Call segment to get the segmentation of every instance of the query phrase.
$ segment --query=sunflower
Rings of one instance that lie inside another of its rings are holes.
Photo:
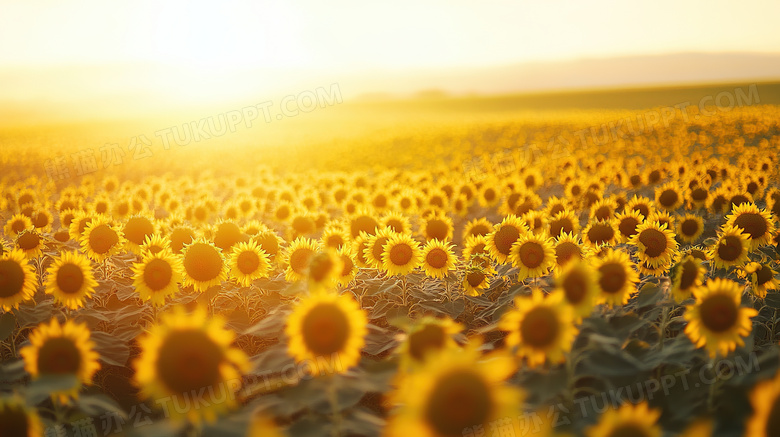
[[[383,264],[382,258],[383,248],[393,235],[396,235],[390,228],[386,227],[376,231],[374,235],[367,235],[366,246],[363,251],[364,258],[369,266],[377,269],[381,269]]]
[[[9,237],[13,238],[25,230],[33,228],[33,224],[30,218],[18,212],[8,219],[3,229],[5,235]]]
[[[316,253],[310,258],[307,269],[307,274],[309,289],[310,292],[317,292],[330,290],[335,286],[343,270],[342,259],[333,248],[328,248],[324,250]]]
[[[685,194],[679,186],[673,182],[668,183],[655,189],[655,204],[661,208],[668,211],[675,211],[683,205],[685,198]]]
[[[471,235],[465,239],[462,245],[463,249],[461,254],[462,258],[467,260],[470,259],[473,254],[484,254],[489,255],[489,252],[486,247],[487,241],[487,237],[483,235]]]
[[[448,216],[442,213],[434,213],[424,218],[420,224],[420,228],[426,240],[436,239],[442,241],[448,241],[452,240],[454,229],[452,219]]]
[[[546,297],[540,289],[533,289],[531,296],[519,296],[514,299],[516,309],[510,310],[503,315],[498,325],[501,329],[509,332],[505,342],[511,347],[517,347],[518,356],[526,358],[531,368],[541,365],[547,360],[554,364],[565,361],[564,354],[570,350],[578,329],[573,325],[574,315],[572,308],[567,302],[562,292],[554,293]]]
[[[82,384],[91,385],[93,375],[102,367],[98,361],[99,355],[95,350],[95,344],[90,338],[90,332],[85,323],[78,324],[70,319],[62,326],[57,319],[53,319],[48,323],[43,323],[33,330],[29,337],[30,345],[21,349],[20,354],[24,360],[26,371],[35,379],[45,376],[71,376],[75,377],[73,386],[63,390],[52,392],[52,396],[58,398],[60,402],[65,403],[70,399],[77,397]]]
[[[338,226],[331,225],[326,227],[322,234],[320,241],[323,247],[332,248],[336,250],[349,244],[349,238],[345,230]]]
[[[260,231],[257,235],[250,238],[252,240],[256,242],[260,248],[267,253],[269,257],[269,261],[279,263],[282,257],[278,255],[282,247],[284,240],[272,230]]]
[[[587,429],[585,435],[588,437],[616,437],[620,436],[643,437],[662,437],[662,430],[657,423],[662,411],[649,408],[645,401],[636,405],[625,403],[617,409],[611,408],[601,415],[597,424]]]
[[[485,236],[493,232],[494,228],[493,224],[488,220],[484,217],[483,217],[473,219],[466,223],[463,230],[462,235],[462,239],[465,240],[470,236],[474,235],[478,235]]]
[[[547,224],[548,233],[550,237],[556,238],[565,233],[574,234],[579,233],[579,221],[572,210],[564,209],[548,219]]]
[[[22,251],[27,259],[35,259],[42,255],[44,247],[44,241],[42,235],[37,231],[33,229],[27,229],[16,236],[15,247]]]
[[[592,220],[582,232],[584,243],[591,247],[595,247],[605,245],[610,245],[610,246],[616,242],[618,232],[613,221],[602,221]]]
[[[593,268],[598,272],[598,283],[600,291],[599,301],[608,304],[610,307],[627,303],[631,295],[636,291],[635,284],[639,278],[630,259],[628,254],[619,250],[607,249],[605,255],[593,261]]]
[[[318,245],[315,241],[305,237],[299,237],[292,241],[292,242],[285,252],[285,262],[286,266],[285,275],[285,279],[289,282],[294,282],[306,279],[308,266],[310,259],[319,249]]]
[[[564,267],[555,281],[556,289],[562,293],[566,301],[572,308],[574,312],[574,316],[578,319],[589,316],[591,313],[599,292],[598,278],[593,269],[586,262],[579,260],[574,260]]]
[[[319,363],[323,359],[336,359],[336,371],[345,372],[359,362],[361,350],[365,343],[364,338],[368,331],[367,326],[368,320],[366,314],[348,294],[341,295],[334,293],[315,293],[303,298],[288,317],[285,332],[289,338],[288,345],[288,352],[298,363],[307,362]],[[319,374],[325,369],[319,369]]]
[[[780,373],[777,373],[775,377],[769,380],[765,380],[755,385],[750,394],[750,400],[752,405],[753,411],[752,415],[746,425],[744,435],[752,437],[772,437],[780,435],[780,416],[777,411],[780,411]]]
[[[615,221],[618,232],[618,239],[620,243],[627,243],[637,232],[637,228],[644,220],[644,218],[638,210],[629,210],[616,214]]]
[[[530,234],[521,235],[513,245],[510,252],[510,259],[513,266],[519,269],[517,280],[521,281],[529,277],[534,278],[543,276],[548,273],[555,264],[555,252],[553,248],[552,241],[549,237],[542,237],[528,233]]]
[[[146,237],[143,244],[140,247],[140,253],[142,256],[148,253],[156,253],[160,252],[164,250],[171,250],[171,242],[169,238],[158,233]]]
[[[195,291],[202,292],[213,286],[219,285],[227,279],[227,264],[222,253],[222,250],[210,242],[203,239],[198,239],[184,247],[183,252],[184,280],[183,286],[192,286]]]
[[[404,340],[396,351],[401,357],[400,368],[408,371],[418,368],[425,363],[430,356],[458,346],[452,336],[463,331],[464,326],[447,318],[438,318],[426,316],[414,322],[406,331]]]
[[[623,211],[638,211],[646,220],[654,210],[654,205],[652,201],[644,197],[634,195],[628,202],[625,207]]]
[[[268,277],[271,266],[268,255],[264,252],[254,240],[249,240],[251,241],[238,243],[232,247],[229,259],[230,275],[237,283],[244,287],[249,287],[252,282],[256,279]]]
[[[644,263],[653,268],[670,264],[676,253],[678,244],[675,240],[672,232],[656,222],[645,221],[637,227],[637,233],[630,239],[628,243],[637,247],[636,255],[642,263]]]
[[[658,222],[660,228],[666,229],[674,232],[675,226],[675,218],[668,211],[663,210],[654,212],[644,221],[649,223]]]
[[[773,270],[769,264],[765,264],[754,262],[750,262],[744,269],[745,273],[748,275],[752,285],[751,289],[753,294],[760,298],[765,298],[768,290],[776,290],[780,283],[774,276],[778,273]]]
[[[564,233],[557,237],[554,242],[553,247],[556,259],[556,270],[560,267],[566,266],[570,261],[578,259],[585,259],[590,254],[590,250],[582,245],[579,239],[570,233]]]
[[[92,260],[96,262],[100,262],[104,261],[121,250],[125,240],[121,232],[116,230],[110,219],[106,216],[97,216],[89,222],[79,240],[82,251]]]
[[[615,215],[616,205],[609,199],[600,199],[594,204],[592,206],[589,211],[589,217],[596,220],[601,221],[608,221],[614,219]]]
[[[90,298],[95,288],[98,284],[94,277],[89,258],[77,252],[62,252],[47,269],[47,276],[45,284],[45,293],[53,295],[56,301],[71,309],[76,309],[84,306],[85,298]]]
[[[421,251],[419,243],[406,234],[396,234],[389,239],[384,245],[382,255],[383,270],[392,276],[399,275],[405,275],[411,272],[421,264]]]
[[[722,230],[716,242],[709,250],[708,255],[715,267],[724,268],[731,266],[742,266],[749,260],[748,256],[750,244],[750,239],[748,235],[743,233],[741,229],[730,225],[725,225]]]
[[[766,245],[770,243],[774,234],[776,229],[772,215],[765,210],[757,208],[754,203],[744,203],[735,207],[727,218],[726,224],[739,228],[750,237],[750,251],[754,250],[760,246]]]
[[[0,257],[0,306],[4,311],[8,312],[18,307],[20,303],[31,299],[35,293],[38,283],[36,275],[32,267],[21,250],[16,249],[9,251],[4,251]]]
[[[455,266],[456,258],[452,250],[452,244],[434,239],[427,242],[422,251],[421,256],[423,269],[426,275],[433,278],[437,278],[444,279]]]
[[[402,406],[391,415],[384,436],[389,437],[438,437],[466,435],[471,429],[488,429],[489,424],[505,418],[517,418],[525,395],[520,390],[503,382],[514,373],[516,368],[510,357],[496,353],[481,360],[477,344],[462,349],[449,349],[428,360],[417,372],[407,375],[391,398]]]
[[[141,351],[140,357],[132,363],[135,370],[134,383],[139,387],[143,398],[154,399],[184,397],[208,390],[207,399],[216,397],[225,402],[211,402],[194,408],[178,409],[168,409],[174,419],[187,419],[198,424],[202,419],[214,421],[217,414],[229,409],[235,404],[235,397],[232,392],[240,387],[242,374],[250,370],[249,360],[241,350],[231,346],[236,335],[226,328],[221,317],[207,318],[205,309],[198,307],[191,313],[178,306],[171,311],[162,315],[160,323],[156,324],[138,340]]]
[[[672,274],[672,282],[671,293],[677,303],[680,303],[690,297],[695,289],[702,285],[706,273],[706,269],[700,260],[691,255],[686,255],[680,262],[675,265]]]
[[[23,437],[40,437],[44,436],[42,423],[38,414],[34,409],[27,407],[25,401],[17,396],[4,396],[0,398],[0,427],[4,436]]]
[[[344,246],[338,250],[337,253],[341,260],[342,266],[343,266],[340,274],[337,280],[339,285],[346,286],[353,281],[356,275],[357,275],[358,269],[352,250],[349,246]]]
[[[704,231],[704,226],[703,219],[699,216],[691,214],[686,214],[677,222],[677,236],[684,242],[692,244],[695,243]]]
[[[529,233],[527,227],[514,215],[508,215],[499,223],[494,227],[494,231],[487,235],[487,240],[486,247],[489,252],[491,257],[498,263],[502,264],[506,263],[510,254],[512,246],[519,238],[522,235]]]
[[[752,329],[751,318],[758,314],[755,309],[740,306],[742,292],[744,287],[728,279],[716,278],[707,282],[707,284],[696,288],[693,293],[696,299],[695,304],[688,306],[684,316],[689,323],[685,328],[685,332],[694,344],[700,348],[704,346],[712,358],[719,354],[725,356],[737,347],[744,345],[743,337],[749,335]]]
[[[184,246],[191,244],[197,237],[197,233],[195,229],[186,225],[180,224],[172,227],[169,234],[170,243],[170,247],[173,253],[178,254],[183,253]]]
[[[491,265],[488,257],[481,254],[476,254],[471,257],[470,264],[464,269],[462,284],[465,294],[471,296],[478,296],[481,290],[487,289],[490,284],[490,278],[497,273]]]
[[[54,219],[52,213],[48,211],[47,207],[42,207],[36,210],[31,219],[33,225],[35,229],[42,233],[46,233],[51,231]]]
[[[167,249],[156,253],[146,252],[140,263],[134,263],[132,270],[134,276],[133,285],[143,301],[151,301],[152,305],[159,307],[164,306],[166,297],[175,295],[179,289],[178,285],[183,279],[183,263],[180,255],[175,255]]]
[[[352,238],[356,238],[361,232],[365,232],[366,234],[373,235],[380,226],[380,223],[375,219],[373,214],[371,211],[361,207],[350,219],[349,224],[350,233]]]

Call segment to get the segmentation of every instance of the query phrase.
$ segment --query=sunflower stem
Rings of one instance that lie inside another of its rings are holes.
[[[709,386],[707,402],[707,408],[710,413],[714,413],[716,405],[715,404],[715,399],[717,392],[718,386],[720,382],[720,375],[716,368],[716,364],[714,358],[710,358],[710,366],[715,374],[715,379]]]
[[[341,420],[342,418],[338,403],[338,389],[335,376],[331,375],[328,387],[328,397],[331,408],[332,422],[331,437],[340,437]]]
[[[666,330],[668,322],[669,316],[669,306],[664,306],[663,310],[661,323],[659,327],[659,350],[662,350],[664,346]]]

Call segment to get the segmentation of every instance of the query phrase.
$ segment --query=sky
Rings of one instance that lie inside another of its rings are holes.
[[[780,34],[777,30],[780,0],[657,0],[650,2],[595,0],[591,1],[409,0],[378,2],[336,0],[260,1],[110,1],[0,0],[0,70],[19,79],[7,93],[17,100],[36,95],[36,82],[50,83],[39,91],[53,94],[58,76],[81,77],[91,93],[118,93],[140,87],[147,91],[174,92],[181,96],[194,93],[202,96],[235,95],[248,87],[269,92],[309,78],[370,77],[392,74],[402,75],[494,67],[522,63],[680,53],[780,53]],[[363,88],[382,92],[382,80],[367,84],[363,80]],[[40,79],[20,80],[22,76]],[[73,88],[73,81],[62,88]]]

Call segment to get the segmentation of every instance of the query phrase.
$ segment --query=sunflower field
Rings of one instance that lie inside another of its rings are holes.
[[[3,130],[0,183],[0,309],[0,436],[308,436],[465,437],[590,436],[780,436],[780,281],[780,171],[780,106],[760,105],[685,117],[615,136],[600,134],[603,122],[638,115],[639,111],[563,111],[456,120],[442,116],[423,123],[389,121],[370,135],[367,127],[320,142],[294,132],[278,141],[296,141],[295,148],[272,145],[262,149],[213,143],[166,150],[155,144],[154,157],[107,165],[100,153],[96,172],[80,167],[65,177],[53,177],[42,164],[63,148],[33,148],[42,135],[31,130]],[[81,159],[86,142],[70,145],[65,156]]]

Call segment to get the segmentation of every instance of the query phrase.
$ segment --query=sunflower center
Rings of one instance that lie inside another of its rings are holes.
[[[80,267],[74,264],[63,264],[58,270],[56,276],[56,282],[59,289],[66,294],[74,294],[80,290],[84,283],[84,275]]]
[[[566,233],[573,232],[574,227],[571,220],[565,219],[559,219],[551,222],[550,227],[550,235],[554,237],[559,235],[562,233]]]
[[[376,220],[370,216],[363,215],[356,218],[352,221],[350,225],[351,229],[351,233],[353,237],[357,237],[361,231],[371,235],[375,233],[376,228],[378,224]]]
[[[734,261],[739,258],[743,251],[742,240],[735,236],[726,236],[722,240],[717,249],[718,256],[725,261]]]
[[[25,230],[25,222],[22,220],[18,220],[14,222],[13,223],[11,227],[14,232],[18,234]]]
[[[426,225],[426,233],[429,239],[437,239],[443,241],[447,239],[449,231],[449,226],[442,220],[435,219],[433,220],[429,220]]]
[[[655,258],[664,253],[667,248],[667,242],[666,235],[660,230],[650,228],[642,231],[639,235],[638,239],[645,247],[644,251],[647,256]]]
[[[264,233],[257,237],[256,241],[266,253],[272,256],[276,254],[279,249],[279,245],[278,241],[273,234],[269,233]]]
[[[682,290],[686,290],[690,288],[695,282],[695,281],[698,276],[698,265],[695,261],[690,261],[685,263],[681,267],[682,271],[681,272],[680,287]]]
[[[584,275],[575,271],[566,276],[562,283],[562,287],[567,299],[571,304],[576,305],[580,303],[585,298],[587,291],[587,283]]]
[[[252,251],[245,251],[240,253],[237,259],[236,263],[239,270],[244,274],[249,274],[253,272],[258,268],[260,263],[260,259],[256,253]]]
[[[29,435],[29,424],[27,415],[23,409],[17,406],[10,406],[6,405],[0,412],[0,422],[2,425],[2,430],[0,433],[4,436],[20,436],[24,437]]]
[[[244,236],[240,229],[235,223],[228,222],[226,223],[222,223],[217,230],[214,237],[214,244],[224,251],[226,251],[233,247],[235,244],[244,240]]]
[[[194,234],[189,230],[185,228],[177,228],[172,231],[170,235],[171,243],[170,245],[174,253],[180,254],[182,249],[185,244],[190,244],[194,238]]]
[[[76,374],[79,370],[82,361],[81,354],[77,346],[72,340],[62,337],[55,337],[45,340],[39,351],[38,360],[37,365],[40,373],[44,375],[51,375]]]
[[[32,250],[36,248],[40,245],[41,240],[38,234],[34,232],[28,232],[21,234],[17,241],[19,247],[24,250]]]
[[[757,284],[762,285],[772,280],[773,276],[771,268],[762,266],[755,271]]]
[[[557,263],[562,266],[575,257],[581,258],[580,248],[574,243],[568,242],[564,242],[557,245],[555,249]]]
[[[515,226],[501,226],[495,233],[494,238],[495,246],[499,253],[505,255],[509,255],[512,245],[516,242],[520,235],[519,231]]]
[[[170,284],[173,272],[171,266],[167,261],[160,259],[153,259],[145,266],[143,274],[144,283],[150,288],[155,291],[161,290]]]
[[[618,228],[621,234],[626,237],[630,237],[636,234],[636,229],[640,222],[634,216],[629,216],[622,219],[619,224]]]
[[[730,205],[740,206],[741,204],[745,203],[749,203],[750,201],[747,197],[747,196],[741,194],[737,194],[730,199],[729,204]]]
[[[184,259],[184,264],[187,274],[196,281],[209,281],[218,277],[222,269],[223,261],[217,249],[205,243],[196,243],[189,246]]]
[[[412,357],[419,361],[423,361],[426,354],[432,351],[436,351],[441,349],[445,346],[446,335],[444,331],[440,326],[432,324],[427,324],[421,329],[409,335],[409,350]]]
[[[348,318],[344,313],[337,305],[329,303],[324,303],[318,305],[309,311],[303,320],[302,327],[302,333],[304,342],[307,348],[313,352],[316,356],[326,356],[341,351],[346,344],[350,334],[350,326]]]
[[[456,370],[438,380],[433,388],[425,408],[424,417],[439,436],[461,436],[466,428],[483,424],[489,420],[494,405],[490,390],[484,379],[472,371],[465,368],[465,370]]]
[[[440,269],[445,267],[447,263],[448,259],[447,253],[443,249],[439,248],[434,248],[430,250],[426,256],[426,261],[428,265],[435,269]]]
[[[609,242],[614,236],[614,229],[609,224],[603,223],[595,223],[589,230],[587,234],[589,240],[593,243],[599,245]]]
[[[760,214],[754,213],[742,213],[734,220],[734,225],[742,229],[754,239],[761,238],[767,232],[768,228],[766,220]]]
[[[708,191],[702,188],[695,188],[691,193],[691,198],[695,201],[700,202],[705,200],[708,196]]]
[[[699,226],[697,221],[692,219],[688,219],[683,221],[680,228],[683,235],[690,237],[694,236],[699,230]]]
[[[320,253],[313,256],[309,264],[309,277],[316,282],[322,282],[333,270],[334,264],[330,256],[324,253]]]
[[[733,298],[721,294],[717,294],[705,298],[701,304],[700,312],[702,323],[711,331],[718,333],[726,331],[733,327],[737,321],[738,317],[738,308]]]
[[[607,436],[608,437],[647,437],[648,435],[645,429],[640,426],[636,424],[630,423],[625,423],[615,426]]]
[[[372,249],[372,253],[373,257],[377,260],[381,260],[382,258],[383,247],[387,242],[389,238],[387,237],[378,237],[375,241]]]
[[[16,262],[8,259],[4,260],[0,260],[0,298],[5,298],[13,296],[19,293],[23,289],[25,276],[22,266]]]
[[[649,215],[649,206],[646,204],[641,203],[633,206],[632,210],[634,211],[638,211],[643,217],[648,217]]]
[[[469,235],[486,235],[491,232],[490,231],[490,230],[486,225],[482,224],[478,224],[471,228]]]
[[[352,271],[354,267],[354,265],[353,261],[351,257],[346,255],[342,255],[341,258],[343,265],[342,271],[340,275],[343,276],[348,276]]]
[[[156,368],[162,382],[175,393],[184,393],[213,386],[220,381],[220,368],[223,358],[223,353],[220,347],[206,333],[191,329],[171,332],[163,341],[160,347]]]
[[[622,290],[627,280],[627,275],[625,269],[621,264],[615,263],[607,263],[599,267],[600,278],[599,283],[603,291],[610,294],[617,293]]]
[[[290,254],[289,264],[292,270],[299,274],[303,274],[308,266],[310,260],[314,253],[315,252],[308,248],[299,248]]]
[[[669,189],[662,192],[659,197],[659,203],[663,206],[668,208],[674,206],[678,202],[679,198],[678,194],[675,190]]]
[[[143,244],[144,239],[149,235],[152,235],[154,231],[154,227],[150,220],[143,217],[134,217],[127,222],[124,228],[124,234],[128,241],[134,244],[139,245]]]
[[[475,272],[470,272],[466,277],[467,282],[473,287],[477,287],[478,286],[483,282],[485,278],[485,274],[481,272],[477,271],[473,271]]]
[[[411,247],[407,244],[399,244],[394,246],[390,249],[389,256],[390,261],[395,265],[400,266],[404,266],[408,264],[411,260],[413,256],[413,251]]]
[[[767,419],[766,425],[765,426],[766,436],[775,436],[780,435],[780,397],[775,397]]]
[[[106,224],[103,224],[96,227],[90,232],[88,241],[91,250],[98,254],[104,254],[110,251],[119,241],[117,233]]]
[[[536,268],[541,264],[544,259],[544,249],[541,244],[534,242],[524,242],[518,250],[518,255],[523,265],[529,268]]]
[[[520,325],[520,332],[524,343],[536,348],[544,348],[552,345],[559,334],[559,326],[557,317],[552,309],[545,307],[537,307],[527,312]]]

